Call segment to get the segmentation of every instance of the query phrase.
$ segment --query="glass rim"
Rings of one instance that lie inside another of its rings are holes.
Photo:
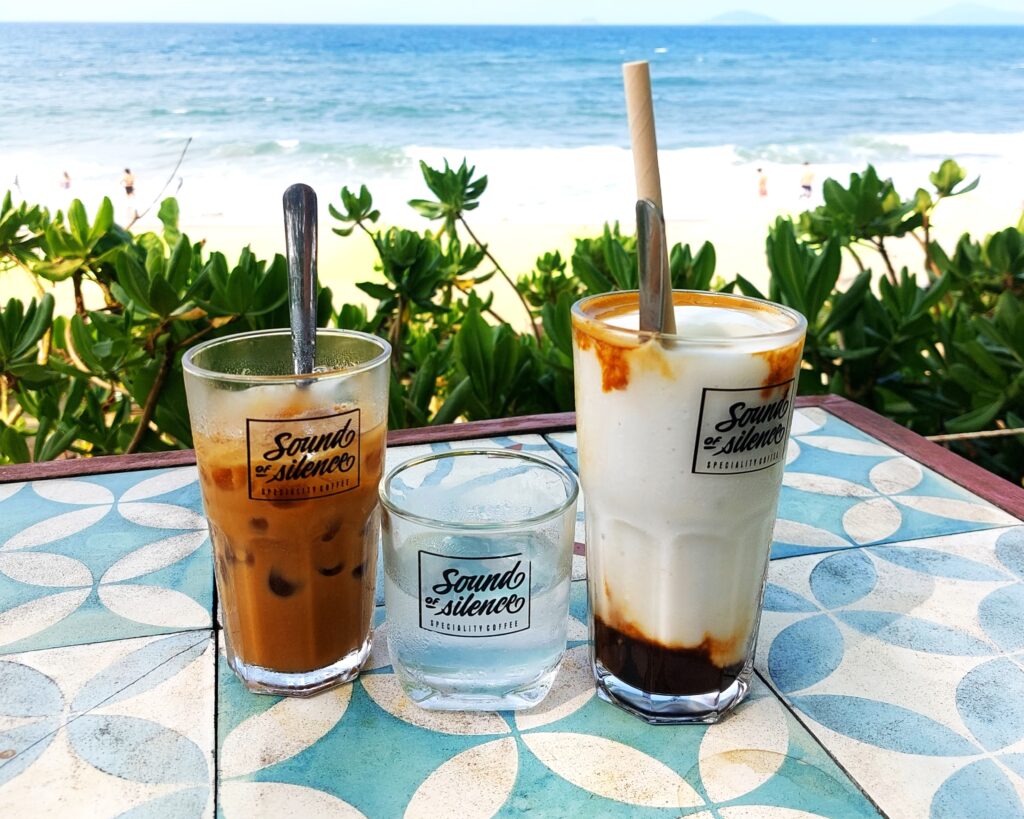
[[[577,503],[579,492],[579,482],[575,475],[567,468],[534,454],[503,449],[475,448],[434,453],[410,459],[393,468],[381,482],[378,493],[382,505],[390,512],[404,519],[430,528],[453,531],[496,532],[536,525],[557,518]],[[480,455],[530,463],[552,472],[559,477],[566,489],[566,498],[550,509],[540,514],[511,521],[497,522],[474,522],[442,520],[434,517],[427,517],[408,510],[399,505],[388,496],[388,491],[394,479],[401,473],[426,463],[454,458]]]
[[[633,289],[588,295],[578,299],[571,307],[572,317],[582,322],[599,325],[603,330],[611,334],[644,341],[656,338],[669,342],[675,346],[728,346],[773,341],[790,336],[797,338],[806,333],[807,321],[805,316],[793,308],[769,300],[740,294],[681,289],[672,290],[672,294],[681,294],[716,297],[742,304],[758,305],[759,309],[767,308],[792,320],[792,326],[767,332],[726,338],[720,337],[685,336],[678,333],[672,334],[621,327],[584,312],[584,307],[588,302],[614,295],[630,296],[635,295],[639,307],[639,290]]]
[[[183,371],[194,377],[210,380],[252,384],[281,384],[329,380],[333,378],[346,377],[373,369],[389,358],[391,353],[391,345],[385,340],[371,334],[340,328],[317,328],[316,336],[336,336],[356,338],[375,344],[380,350],[376,355],[364,362],[346,367],[308,374],[290,374],[272,375],[227,373],[202,367],[194,362],[195,356],[217,346],[260,337],[285,336],[290,337],[292,331],[286,327],[232,334],[203,342],[188,349],[182,357]]]

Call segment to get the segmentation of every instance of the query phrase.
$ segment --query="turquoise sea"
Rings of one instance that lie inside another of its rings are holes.
[[[116,193],[121,169],[132,165],[143,196],[167,181],[187,138],[193,138],[172,187],[199,200],[208,216],[242,213],[262,191],[298,177],[337,187],[371,182],[387,197],[416,177],[416,159],[466,156],[510,188],[495,195],[502,214],[515,215],[517,207],[584,207],[614,194],[601,178],[621,167],[628,142],[620,69],[623,60],[651,60],[659,140],[668,167],[713,187],[756,165],[854,167],[871,160],[884,165],[927,164],[950,154],[969,164],[1007,168],[1004,183],[1021,179],[1020,156],[1024,155],[1024,42],[1020,28],[865,27],[550,27],[0,24],[0,107],[0,188],[17,182],[29,197],[60,200],[59,176],[67,169],[78,191]]]

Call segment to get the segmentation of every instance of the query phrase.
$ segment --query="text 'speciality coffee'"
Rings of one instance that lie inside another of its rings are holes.
[[[586,496],[586,543],[594,671],[600,696],[653,723],[712,722],[740,702],[747,691],[806,326],[803,316],[770,302],[723,294],[677,291],[673,295],[677,334],[667,335],[639,331],[637,292],[616,292],[580,300],[572,309],[580,480]]]

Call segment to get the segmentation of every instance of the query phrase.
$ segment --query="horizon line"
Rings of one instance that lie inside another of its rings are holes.
[[[0,20],[0,25],[183,25],[292,26],[394,26],[434,28],[441,27],[544,27],[559,28],[572,27],[637,28],[641,27],[714,28],[842,27],[1002,28],[1024,26],[1024,21],[968,23],[939,23],[918,20],[914,21],[864,22],[849,21],[837,22],[793,22],[774,20],[767,22],[733,23],[708,20],[696,22],[604,22],[598,21],[552,22],[402,22],[295,21],[177,20]]]

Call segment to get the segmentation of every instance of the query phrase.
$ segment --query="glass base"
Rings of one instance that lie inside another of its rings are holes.
[[[558,671],[559,663],[547,669],[537,676],[525,681],[510,682],[506,684],[481,684],[479,680],[456,680],[425,675],[413,675],[406,669],[394,664],[394,669],[407,696],[418,706],[427,710],[452,711],[474,711],[525,710],[537,706],[546,696],[550,690]]]
[[[255,665],[245,664],[228,650],[228,663],[249,691],[260,694],[299,697],[311,697],[325,690],[350,681],[354,679],[369,655],[371,647],[371,638],[367,637],[362,646],[331,665],[310,671],[293,673],[276,671]]]
[[[725,690],[691,695],[663,695],[646,693],[622,681],[596,663],[594,669],[598,697],[630,713],[651,724],[708,724],[717,722],[722,716],[742,702],[748,693],[751,671],[749,662],[744,669]]]

